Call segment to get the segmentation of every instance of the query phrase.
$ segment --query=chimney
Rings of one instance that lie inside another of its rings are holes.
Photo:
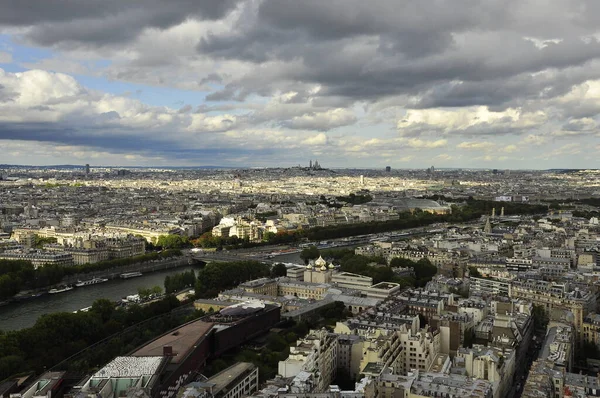
[[[173,351],[172,346],[163,346],[163,356],[165,356],[169,357],[173,356]]]

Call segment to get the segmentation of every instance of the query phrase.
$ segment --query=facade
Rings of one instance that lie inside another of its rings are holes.
[[[249,293],[265,295],[272,296],[278,296],[278,285],[276,279],[265,278],[261,278],[251,281],[245,282],[239,285],[239,287]]]
[[[313,331],[312,329],[306,337],[297,341],[296,346],[290,348],[290,353],[287,359],[279,362],[278,369],[278,373],[286,378],[293,378],[291,385],[291,393],[325,392],[334,379],[337,371],[338,345],[338,341],[336,336],[329,333],[325,330]]]
[[[39,252],[33,251],[35,252],[6,252],[0,253],[0,259],[7,260],[21,260],[30,261],[36,269],[47,265],[66,266],[71,266],[74,264],[73,257],[70,253],[55,253]]]
[[[332,282],[332,275],[334,267],[332,263],[328,266],[326,261],[321,257],[320,257],[312,263],[308,264],[304,271],[303,280],[305,282],[315,283],[319,283],[323,284]]]
[[[341,272],[337,273],[334,273],[332,277],[331,282],[338,286],[361,291],[368,288],[373,285],[373,278],[371,277],[355,274],[347,272]]]
[[[494,398],[501,398],[506,396],[512,387],[515,368],[515,351],[510,349],[504,349],[475,345],[471,348],[460,348],[455,359],[455,363],[460,362],[462,367],[465,369],[467,376],[489,381],[492,385]]]
[[[510,282],[492,279],[471,277],[469,286],[470,292],[475,293],[480,295],[493,296],[499,296],[497,295],[508,297],[510,294]]]
[[[585,316],[583,323],[583,341],[589,343],[593,344],[600,347],[600,315],[596,313],[590,313]]]
[[[576,288],[571,290],[567,284],[563,284],[534,280],[529,280],[525,281],[513,281],[511,288],[511,297],[514,298],[527,300],[535,304],[543,306],[548,313],[554,309],[561,309],[571,311],[574,317],[573,321],[578,343],[584,340],[583,320],[585,316],[596,309],[596,294],[591,291]]]
[[[292,281],[279,281],[278,286],[278,296],[295,296],[299,298],[310,299],[322,299],[329,287],[328,285],[316,283]]]

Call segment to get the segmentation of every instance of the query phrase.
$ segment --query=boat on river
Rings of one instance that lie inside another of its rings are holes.
[[[120,278],[125,279],[127,279],[142,276],[142,273],[138,271],[139,272],[132,272],[120,274]]]
[[[50,294],[54,294],[61,293],[72,290],[73,288],[72,286],[66,285],[62,285],[55,288],[50,289],[48,292]]]
[[[75,285],[76,287],[80,287],[92,285],[105,282],[109,280],[105,278],[91,278],[93,279],[82,281],[78,281]]]

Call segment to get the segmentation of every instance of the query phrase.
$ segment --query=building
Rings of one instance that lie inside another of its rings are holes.
[[[290,353],[287,359],[279,362],[278,369],[278,373],[285,378],[293,378],[291,385],[291,393],[325,392],[335,378],[337,370],[338,344],[337,336],[324,330],[311,330],[307,336],[302,339],[298,340],[295,347],[290,347]]]
[[[239,287],[249,293],[265,295],[272,296],[278,296],[278,284],[276,279],[264,278],[248,281],[240,284]]]
[[[10,398],[59,398],[63,396],[64,388],[64,379],[66,372],[46,372],[33,382],[34,383],[19,393],[14,393],[10,394]]]
[[[494,296],[503,296],[508,297],[510,294],[510,282],[486,278],[469,277],[470,284],[469,287],[471,293],[480,295],[493,297]]]
[[[176,396],[179,398],[189,398],[193,397],[212,398],[240,398],[250,396],[258,390],[259,382],[259,370],[255,365],[245,362],[238,362],[213,376],[203,382],[193,382],[181,388]]]
[[[33,251],[29,252],[6,252],[0,253],[0,259],[5,260],[20,260],[29,261],[33,264],[35,269],[48,265],[65,266],[71,266],[74,264],[73,257],[70,253],[66,253],[62,252],[58,253],[41,252],[37,251]]]
[[[583,341],[589,343],[593,344],[600,347],[600,315],[596,313],[590,313],[585,316],[583,323]]]
[[[331,283],[334,266],[331,264],[327,265],[327,263],[321,256],[313,263],[309,263],[305,269],[304,274],[303,281],[305,282],[318,283],[322,284],[327,283]]]
[[[293,296],[305,299],[313,299],[318,300],[322,299],[329,288],[328,284],[293,281],[280,281],[278,283],[278,296]]]
[[[106,398],[135,397],[135,396],[150,397],[156,396],[159,392],[160,386],[160,377],[168,363],[168,358],[161,355],[159,356],[145,356],[141,357],[129,356],[118,356],[110,362],[88,378],[74,389],[73,398],[86,398],[92,396],[100,396]]]
[[[341,287],[363,291],[367,289],[373,285],[373,278],[371,277],[361,275],[348,272],[338,272],[333,274],[331,281],[334,284]]]
[[[286,275],[287,278],[298,281],[304,281],[304,277],[305,267],[299,266],[291,266],[287,268]]]
[[[572,290],[568,284],[535,280],[517,280],[512,282],[510,294],[511,298],[522,299],[544,307],[547,312],[557,309],[570,311],[573,315],[573,322],[575,327],[576,341],[578,345],[584,339],[583,321],[586,315],[595,310],[596,306],[596,294],[589,290],[583,290],[577,287]]]
[[[434,292],[430,292],[420,289],[410,289],[397,296],[399,302],[403,304],[406,308],[406,313],[412,315],[419,315],[419,314],[428,320],[435,315],[440,315],[444,309],[447,302],[451,295],[445,295]]]
[[[564,324],[561,325],[548,327],[543,347],[538,358],[553,364],[553,369],[563,369],[569,372],[574,360],[574,337],[572,327]]]
[[[388,282],[381,282],[371,286],[362,290],[368,298],[380,299],[382,300],[400,291],[400,285],[396,283]]]
[[[471,348],[460,348],[455,359],[455,364],[461,364],[456,368],[463,368],[468,376],[489,381],[492,385],[494,398],[503,398],[508,394],[513,384],[513,380],[515,368],[515,351],[510,349],[504,349],[479,345],[475,345]]]

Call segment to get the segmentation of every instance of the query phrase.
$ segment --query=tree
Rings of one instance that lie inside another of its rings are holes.
[[[469,269],[469,275],[470,277],[481,278],[483,277],[481,273],[479,272],[478,268],[474,267],[475,266],[470,266]]]
[[[162,288],[159,286],[154,286],[150,288],[146,288],[142,287],[138,288],[138,295],[144,300],[146,300],[152,297],[158,296],[162,294]]]
[[[414,263],[413,269],[415,273],[416,281],[417,286],[424,286],[436,275],[438,270],[436,266],[431,263],[427,258],[423,258]]]
[[[300,258],[304,260],[305,264],[308,264],[309,260],[317,259],[320,255],[320,253],[317,247],[313,245],[311,245],[308,247],[303,249],[300,254]]]
[[[286,266],[282,263],[278,263],[274,265],[273,266],[271,270],[271,276],[274,277],[279,277],[286,276],[287,274],[287,270]]]
[[[390,262],[390,266],[393,268],[405,268],[412,267],[414,266],[414,262],[412,260],[403,258],[400,258],[396,257],[398,258],[393,258]]]
[[[112,316],[115,310],[115,304],[111,301],[107,299],[99,299],[94,301],[90,310],[92,312],[98,314],[101,318],[103,323],[106,323]]]
[[[180,249],[189,246],[189,240],[187,237],[183,237],[179,235],[173,234],[167,235],[161,235],[158,239],[156,245],[161,247],[164,249]]]

